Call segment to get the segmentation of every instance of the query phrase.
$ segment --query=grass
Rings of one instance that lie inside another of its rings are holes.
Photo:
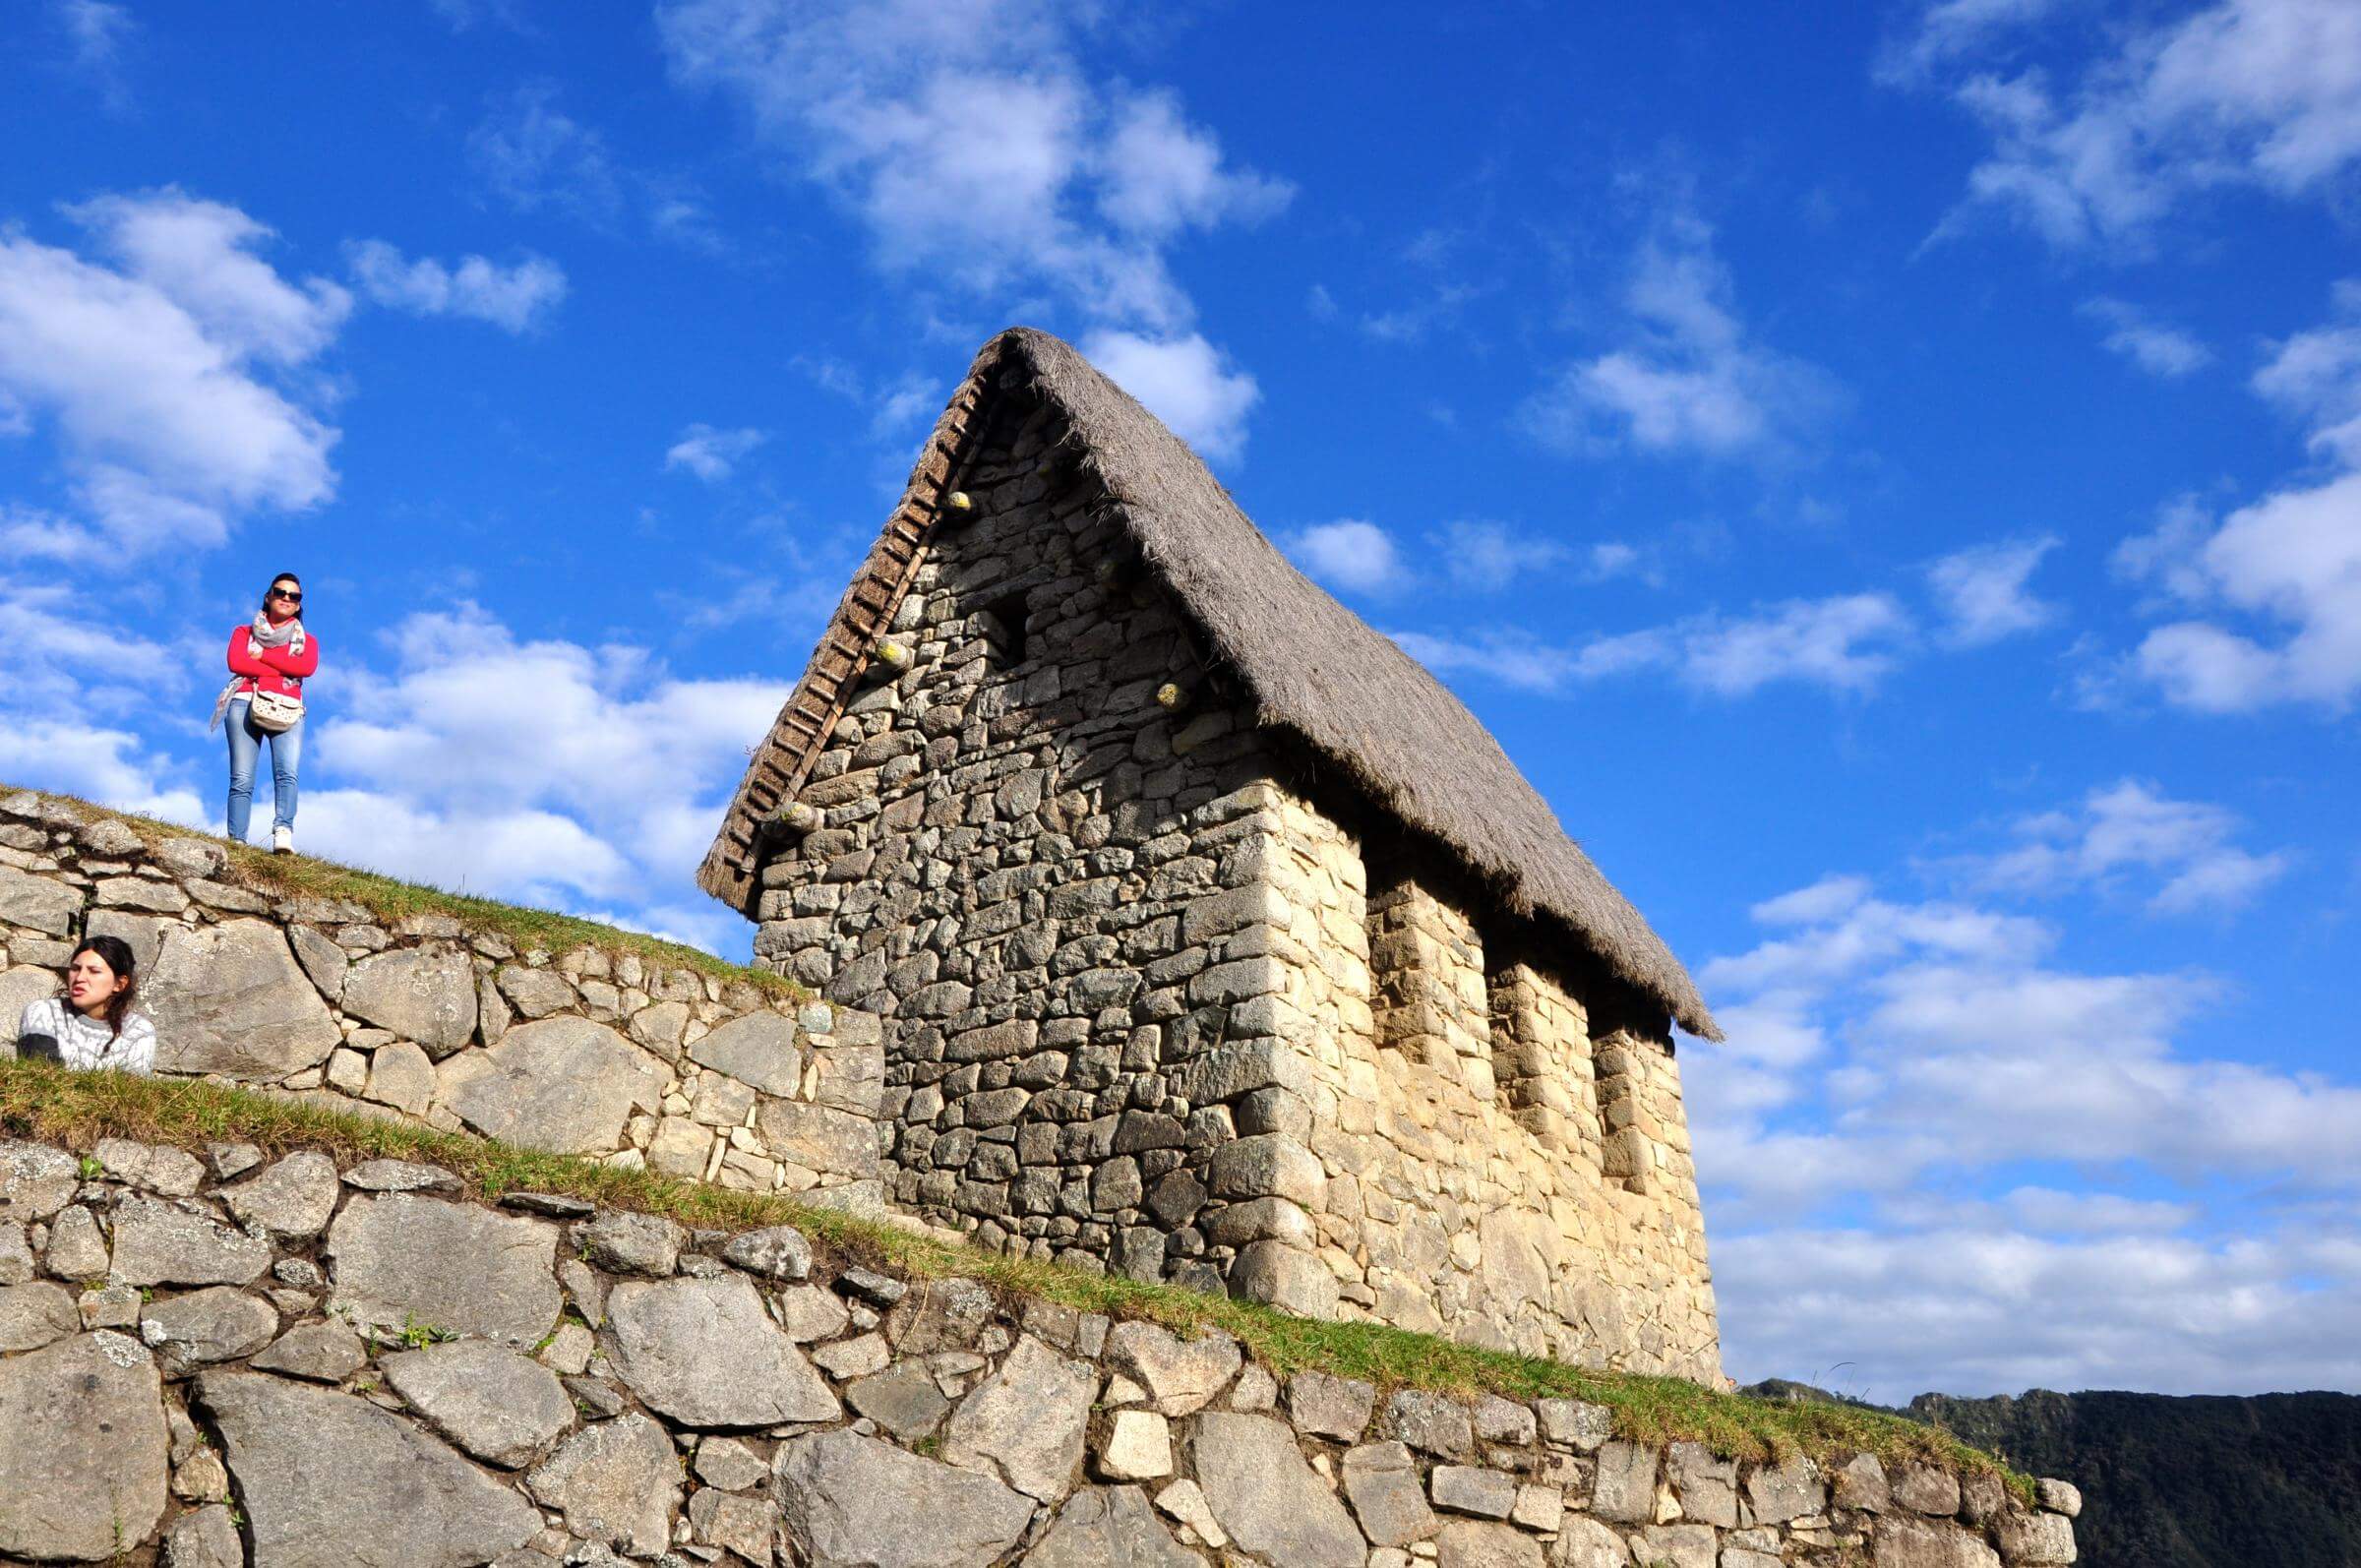
[[[76,797],[23,790],[69,810],[85,822],[104,818],[123,823],[151,847],[170,838],[201,840],[218,845],[229,855],[229,882],[273,899],[317,898],[351,902],[389,925],[413,916],[446,916],[472,935],[492,934],[506,937],[521,951],[538,948],[554,954],[586,945],[614,956],[631,953],[664,966],[689,968],[730,982],[745,982],[769,995],[805,999],[810,994],[792,981],[761,969],[732,963],[707,952],[598,922],[542,909],[500,902],[422,883],[406,881],[311,856],[282,856],[154,818],[109,811]],[[0,783],[0,796],[21,792]]]
[[[1964,1471],[1997,1471],[2029,1499],[2031,1483],[1944,1431],[1886,1414],[1844,1406],[1756,1400],[1707,1389],[1682,1379],[1588,1370],[1544,1359],[1483,1350],[1380,1325],[1318,1322],[1174,1287],[1147,1285],[952,1244],[888,1225],[809,1208],[784,1198],[733,1191],[199,1082],[70,1071],[45,1063],[0,1061],[0,1132],[84,1151],[105,1136],[198,1147],[212,1141],[252,1143],[272,1154],[308,1147],[339,1159],[396,1158],[436,1165],[454,1173],[469,1195],[488,1200],[515,1191],[561,1192],[607,1206],[662,1215],[692,1228],[738,1230],[792,1223],[820,1242],[826,1271],[857,1263],[915,1279],[976,1278],[1007,1298],[1039,1299],[1124,1319],[1146,1319],[1184,1332],[1214,1327],[1235,1337],[1276,1374],[1314,1369],[1378,1385],[1587,1400],[1611,1410],[1617,1436],[1653,1444],[1688,1438],[1739,1459],[1876,1453],[1883,1461],[1930,1460]]]

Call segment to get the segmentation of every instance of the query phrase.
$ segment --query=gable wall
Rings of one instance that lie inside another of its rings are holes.
[[[1159,591],[1131,586],[1126,543],[1092,512],[1096,489],[1057,464],[1048,427],[1019,427],[1007,403],[963,485],[978,499],[978,521],[938,535],[895,623],[911,667],[860,689],[798,797],[825,814],[817,832],[772,841],[760,874],[758,959],[886,1018],[885,1167],[895,1202],[1003,1247],[1347,1315],[1373,1315],[1469,1337],[1664,1370],[1712,1371],[1712,1323],[1700,1235],[1686,1264],[1653,1201],[1607,1183],[1581,1008],[1530,965],[1524,987],[1487,985],[1480,935],[1457,905],[1405,883],[1375,932],[1401,984],[1376,985],[1362,844],[1291,785],[1309,772],[1281,740],[1241,726],[1202,669],[1191,632]],[[1472,1243],[1500,1258],[1550,1260],[1514,1300]],[[1022,660],[994,610],[1023,596]],[[1418,1052],[1377,1046],[1416,1025],[1435,1037]],[[1169,713],[1154,694],[1169,680],[1189,689],[1188,705]]]
[[[903,1206],[976,1231],[987,1243],[1218,1288],[1229,1255],[1189,1226],[1208,1202],[1214,1150],[1238,1133],[1229,1109],[1179,1092],[1174,1075],[1251,1024],[1249,1002],[1272,964],[1256,954],[1262,878],[1252,786],[1271,769],[1262,740],[1206,699],[1170,713],[1154,697],[1161,684],[1202,685],[1188,632],[1159,593],[1100,577],[1100,566],[1127,562],[1115,528],[1090,516],[1096,488],[1044,463],[1044,430],[996,428],[963,484],[978,501],[978,520],[937,538],[895,624],[914,658],[905,674],[861,688],[798,797],[825,813],[821,830],[772,848],[759,879],[757,960],[885,1013],[892,1050],[885,1106],[893,1197]],[[989,612],[1023,596],[1022,661],[1008,659],[1016,632]]]

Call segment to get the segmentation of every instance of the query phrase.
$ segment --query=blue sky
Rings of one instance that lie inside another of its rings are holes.
[[[1684,1053],[1732,1373],[1812,1377],[1862,1392],[2361,1387],[2361,1084],[2355,1083],[2356,707],[2361,682],[2361,13],[2331,0],[1962,0],[1816,10],[1808,30],[1764,8],[1179,7],[1150,22],[1083,3],[425,0],[267,20],[135,0],[37,0],[0,29],[0,625],[17,656],[0,695],[0,775],[197,821],[218,814],[219,740],[204,733],[226,636],[274,570],[303,573],[321,645],[299,841],[325,855],[612,918],[743,953],[749,933],[689,880],[729,790],[975,345],[1014,321],[1064,333],[1181,431],[1298,561],[1452,683],[1700,977],[1731,1039]]]

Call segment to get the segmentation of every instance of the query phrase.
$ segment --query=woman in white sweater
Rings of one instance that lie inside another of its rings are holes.
[[[68,965],[65,995],[31,1002],[23,1012],[15,1053],[20,1058],[45,1057],[75,1068],[115,1070],[140,1075],[152,1073],[157,1039],[151,1019],[131,1010],[136,994],[135,959],[127,943],[117,937],[101,935],[85,938],[75,950]]]

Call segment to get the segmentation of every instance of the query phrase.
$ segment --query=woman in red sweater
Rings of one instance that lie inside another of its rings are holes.
[[[230,635],[226,660],[233,677],[216,703],[212,722],[226,725],[230,763],[226,831],[232,840],[243,843],[247,837],[255,775],[262,745],[270,745],[274,788],[273,852],[291,854],[303,722],[302,682],[317,671],[320,649],[301,622],[302,585],[293,573],[273,577],[258,615]]]

